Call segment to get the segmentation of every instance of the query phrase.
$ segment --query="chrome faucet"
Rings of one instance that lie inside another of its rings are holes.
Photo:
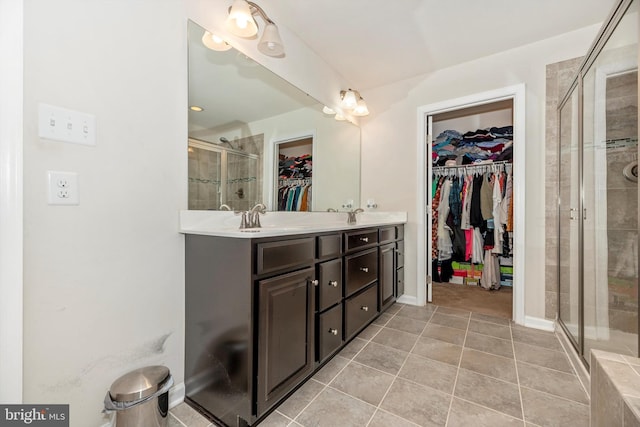
[[[251,210],[247,211],[236,211],[235,214],[237,215],[241,215],[240,229],[261,228],[260,220],[259,218],[260,214],[266,214],[266,206],[261,203],[257,203]]]
[[[227,211],[231,211],[232,209],[227,204],[223,204],[220,206],[220,210],[225,211],[225,210]]]
[[[360,208],[358,208],[356,209],[348,212],[347,211],[348,217],[347,223],[350,225],[356,224],[356,214],[359,213],[364,212],[364,210]]]
[[[258,203],[250,210],[248,214],[248,218],[249,228],[261,228],[260,219],[259,220],[260,214],[266,214],[266,207],[263,203]]]

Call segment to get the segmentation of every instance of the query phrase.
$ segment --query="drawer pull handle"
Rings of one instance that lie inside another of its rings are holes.
[[[338,332],[338,330],[333,328],[330,328],[328,331],[330,334],[335,335],[337,336]]]
[[[329,285],[334,287],[338,287],[338,282],[336,281],[331,281],[330,280]]]
[[[367,273],[365,272],[369,272],[369,268],[367,267],[361,267],[360,269],[361,271]]]
[[[369,306],[361,306],[361,310],[365,311],[366,312],[367,312],[369,308],[367,307]]]
[[[318,286],[319,282],[317,279],[315,279],[311,281],[311,284],[315,286]]]
[[[362,237],[361,236],[360,241],[365,242],[365,243],[369,241],[369,238],[367,237]]]

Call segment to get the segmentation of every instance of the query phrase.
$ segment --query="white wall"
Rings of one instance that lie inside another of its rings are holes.
[[[183,236],[178,233],[179,210],[187,207],[187,124],[186,21],[183,3],[179,0],[94,1],[72,0],[34,0],[25,2],[24,35],[24,401],[28,403],[70,403],[72,427],[103,425],[102,400],[111,383],[119,376],[137,367],[159,363],[169,367],[178,383],[183,382],[184,336],[184,259]],[[41,102],[97,115],[97,146],[91,147],[39,139],[37,131],[37,106]],[[77,171],[79,178],[79,206],[48,206],[46,191],[46,170]]]
[[[526,84],[526,139],[525,156],[527,164],[525,187],[514,189],[524,193],[527,216],[525,239],[527,263],[525,282],[525,315],[544,319],[545,290],[544,283],[545,247],[544,182],[541,178],[544,172],[545,148],[545,65],[585,54],[599,29],[597,25],[495,55],[368,91],[366,100],[376,114],[362,120],[362,199],[375,198],[381,210],[408,210],[408,222],[405,237],[406,259],[416,259],[417,210],[416,205],[416,194],[418,186],[416,166],[418,125],[417,109],[421,106],[522,83]],[[408,261],[405,265],[405,292],[412,297],[417,295],[416,264]]]

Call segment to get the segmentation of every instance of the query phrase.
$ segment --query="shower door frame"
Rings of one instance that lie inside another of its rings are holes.
[[[557,112],[558,118],[558,135],[561,136],[561,128],[560,111],[566,103],[571,101],[574,91],[578,91],[578,193],[579,197],[578,210],[578,259],[578,339],[576,340],[560,315],[561,301],[560,283],[561,277],[561,248],[559,243],[557,254],[558,266],[558,280],[557,323],[574,347],[580,360],[588,370],[590,365],[584,353],[585,346],[584,269],[584,224],[585,218],[584,159],[584,93],[583,78],[589,72],[630,7],[635,0],[620,0],[604,22],[606,23],[599,32],[579,68],[576,76],[558,106]],[[622,63],[615,65],[611,64],[594,69],[596,76],[596,91],[598,88],[598,78],[602,78],[620,71],[625,71],[629,69],[628,63]],[[560,225],[561,201],[559,196],[557,209],[558,221],[558,228],[557,233],[559,242],[561,234]],[[561,176],[560,143],[558,144],[559,177]],[[640,353],[640,332],[637,337],[638,350]],[[558,179],[558,196],[563,182]],[[640,331],[640,316],[638,316],[638,330]],[[640,52],[636,58],[640,59]],[[639,187],[639,201],[640,199],[640,185]],[[637,98],[640,99],[640,91]]]

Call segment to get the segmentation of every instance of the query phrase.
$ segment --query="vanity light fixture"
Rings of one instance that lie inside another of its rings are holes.
[[[202,40],[203,44],[208,48],[212,50],[219,51],[225,51],[230,50],[232,46],[227,43],[227,42],[217,35],[212,33],[208,31],[205,31]]]
[[[332,115],[337,113],[332,109],[326,106],[324,106],[322,110],[323,113],[328,115]]]
[[[367,116],[369,112],[368,108],[364,100],[360,94],[357,90],[349,89],[345,91],[340,91],[340,97],[341,101],[340,105],[343,109],[347,110],[351,110],[351,114],[354,116]]]
[[[233,4],[229,10],[229,14],[226,23],[227,29],[233,34],[245,38],[254,38],[258,32],[258,26],[253,15],[260,15],[266,24],[261,38],[258,44],[258,50],[265,55],[273,57],[285,57],[284,48],[277,26],[267,15],[262,8],[253,2],[245,0],[234,0]]]

